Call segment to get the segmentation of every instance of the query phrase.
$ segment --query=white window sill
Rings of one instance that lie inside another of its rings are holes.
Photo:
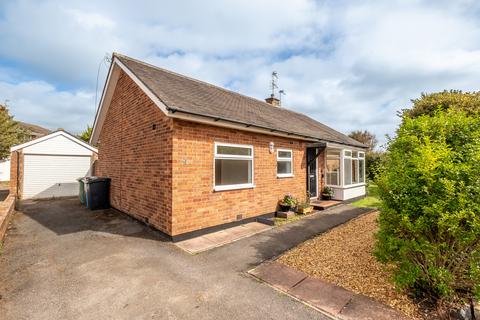
[[[292,174],[277,174],[277,178],[290,178],[295,176]]]
[[[255,185],[253,184],[239,184],[237,185],[228,185],[216,186],[214,187],[214,191],[224,191],[231,190],[244,189],[255,188]]]
[[[366,183],[358,183],[360,184],[345,185],[341,186],[337,185],[325,185],[327,186],[334,189],[347,189],[359,187],[366,186]]]

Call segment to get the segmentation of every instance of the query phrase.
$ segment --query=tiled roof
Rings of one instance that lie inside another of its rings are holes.
[[[317,139],[325,141],[361,147],[366,147],[357,141],[305,115],[282,107],[273,106],[265,102],[219,87],[194,79],[118,54],[114,54],[128,69],[166,105],[169,110],[181,112],[235,122],[258,127]]]
[[[51,130],[41,127],[40,126],[19,121],[19,125],[23,128],[30,132],[36,137],[41,137],[51,133]]]

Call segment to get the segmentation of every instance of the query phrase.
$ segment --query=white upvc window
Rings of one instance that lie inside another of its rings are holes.
[[[365,153],[361,151],[337,148],[339,149],[328,148],[326,151],[326,163],[325,167],[326,177],[326,185],[336,187],[348,187],[357,185],[361,185],[365,183]]]
[[[348,186],[349,185],[353,185],[360,184],[365,182],[365,156],[364,152],[348,150],[344,150],[343,163],[344,161],[344,185]]]
[[[293,153],[291,149],[277,149],[277,177],[283,178],[284,177],[292,177],[294,176],[293,171]]]
[[[359,183],[365,183],[365,154],[364,152],[360,152],[358,153],[359,161]]]
[[[250,188],[254,188],[253,179],[253,167],[254,153],[253,146],[249,145],[219,143],[215,143],[214,158],[214,190],[217,191]]]
[[[340,161],[340,150],[332,149],[327,149],[326,154],[326,184],[328,185],[335,186],[339,186],[340,184],[340,166],[341,162]]]

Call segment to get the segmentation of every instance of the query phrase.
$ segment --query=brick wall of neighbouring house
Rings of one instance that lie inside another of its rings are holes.
[[[110,196],[112,206],[145,221],[166,233],[171,234],[171,205],[172,201],[171,184],[172,126],[173,121],[165,116],[161,111],[126,74],[122,72],[119,78],[100,136],[98,159],[96,170],[97,175],[112,178]]]
[[[172,184],[173,194],[173,236],[184,233],[234,221],[240,215],[245,218],[275,212],[278,200],[288,193],[300,198],[304,198],[306,193],[306,147],[304,142],[284,138],[230,129],[222,128],[179,120],[175,120],[173,135],[173,179]],[[248,144],[254,146],[254,180],[255,188],[214,192],[213,185],[214,142],[221,142],[239,144]],[[269,142],[274,142],[275,148],[287,148],[293,150],[294,168],[294,177],[288,178],[277,178],[276,152],[269,153]],[[319,178],[323,175],[323,154],[319,162]],[[319,182],[319,190],[322,184]]]
[[[16,151],[11,153],[10,162],[10,172],[9,193],[12,195],[16,195],[20,200],[22,197],[23,183],[23,179],[24,157],[22,151]]]

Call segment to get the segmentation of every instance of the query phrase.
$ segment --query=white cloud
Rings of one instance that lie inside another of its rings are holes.
[[[452,3],[448,1],[380,1],[358,2],[297,0],[293,1],[184,1],[180,2],[124,1],[69,1],[49,0],[38,2],[25,0],[0,4],[0,100],[10,98],[13,111],[25,121],[49,123],[51,127],[64,127],[70,130],[78,130],[93,121],[93,98],[98,65],[105,52],[116,51],[259,98],[268,96],[269,75],[274,69],[280,73],[280,86],[288,92],[284,99],[285,106],[306,113],[335,128],[345,132],[355,129],[373,130],[381,139],[384,134],[393,132],[398,121],[396,111],[408,105],[411,98],[419,97],[420,93],[450,89],[477,90],[480,66],[480,3],[467,0]],[[106,70],[101,66],[102,78]]]
[[[60,91],[50,84],[42,81],[31,81],[14,84],[4,82],[0,82],[0,97],[4,100],[8,101],[9,108],[16,120],[37,124],[52,130],[62,128],[73,133],[79,133],[85,129],[89,123],[91,126],[95,112],[94,101],[94,94],[90,92],[77,91],[73,92],[64,91]]]
[[[82,27],[88,30],[99,29],[114,29],[115,23],[111,19],[101,14],[84,12],[77,10],[69,9],[64,10],[71,15],[80,27]]]

